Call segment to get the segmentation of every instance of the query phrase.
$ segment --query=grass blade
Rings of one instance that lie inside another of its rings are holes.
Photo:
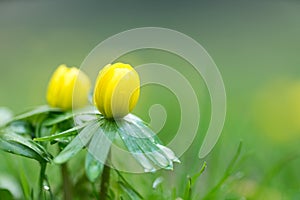
[[[242,145],[242,141],[241,141],[234,156],[228,166],[223,176],[215,186],[207,193],[203,199],[207,200],[212,199],[214,199],[217,191],[223,184],[231,174],[236,163],[241,153]]]

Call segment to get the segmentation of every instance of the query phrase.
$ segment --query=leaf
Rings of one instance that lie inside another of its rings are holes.
[[[98,113],[97,112],[93,106],[92,108],[82,109],[70,112],[61,113],[58,115],[54,115],[50,117],[52,118],[47,119],[44,124],[45,126],[49,126],[63,122],[72,118],[82,121],[88,121],[93,120],[97,117],[103,117],[103,115],[101,115]]]
[[[210,199],[214,198],[217,193],[217,192],[221,187],[225,181],[226,181],[233,171],[233,169],[241,153],[242,147],[242,141],[240,141],[239,145],[235,154],[227,167],[223,176],[217,183],[203,198],[204,199]]]
[[[122,182],[120,181],[118,181],[118,183],[122,190],[127,194],[130,199],[135,200],[144,199],[140,197],[139,194],[138,194],[133,190]]]
[[[161,142],[154,132],[151,129],[147,123],[146,123],[136,116],[132,114],[129,114],[131,115],[125,117],[124,120],[124,121],[133,126],[134,126],[139,129],[140,132],[141,130],[141,134],[138,134],[134,132],[130,133],[131,134],[136,137],[141,138],[150,138],[156,143],[161,143]]]
[[[127,181],[123,176],[120,171],[116,170],[115,171],[121,179],[124,185],[126,185],[129,189],[130,187],[132,191],[138,196],[139,196],[140,199],[143,199],[142,195],[134,188],[133,187],[128,181],[127,183]]]
[[[59,153],[59,154],[54,160],[55,163],[60,164],[65,162],[71,158],[79,152],[82,148],[86,146],[91,139],[94,134],[97,130],[99,126],[99,122],[97,120],[96,122],[92,122],[87,125],[83,129],[72,141],[71,143],[64,148],[62,152]]]
[[[95,168],[94,167],[93,165],[86,165],[86,172],[88,177],[91,182],[94,182],[103,170],[103,166],[105,163],[110,150],[111,145],[115,137],[116,132],[114,123],[106,120],[104,122],[98,129],[95,133],[91,141],[88,146],[88,152],[89,152],[87,156],[92,156],[93,160],[94,158],[94,163],[97,163],[98,167],[97,169],[97,173],[91,173],[91,168]]]
[[[43,127],[43,123],[44,121],[48,116],[48,114],[44,114],[42,115],[36,115],[30,119],[30,122],[34,128],[35,129],[34,138],[37,137],[42,137],[45,135],[41,135],[45,133],[45,131],[42,131]]]
[[[1,199],[10,200],[14,200],[13,196],[9,190],[5,189],[0,189],[0,195]]]
[[[184,195],[184,199],[188,199],[187,200],[191,199],[192,194],[192,190],[194,185],[196,181],[204,171],[206,168],[206,162],[204,162],[199,172],[194,175],[191,177],[188,176],[188,180],[186,185]]]
[[[131,123],[131,127],[136,127],[138,130],[135,132],[140,134],[135,136],[138,137],[147,138],[150,140],[144,140],[147,141],[148,145],[154,145],[149,143],[150,142],[154,143],[158,148],[160,153],[164,154],[171,162],[172,165],[172,162],[176,162],[180,163],[180,161],[176,156],[174,152],[169,148],[163,145],[159,138],[156,135],[147,124],[142,121],[142,120],[135,116],[136,120],[128,121],[127,121],[130,125]],[[139,129],[140,133],[138,131]]]
[[[17,134],[22,135],[26,135],[33,136],[34,132],[33,128],[31,124],[29,122],[25,121],[17,120],[19,121],[14,121],[11,123],[10,123],[9,127],[7,127],[8,129]]]
[[[73,112],[68,112],[61,114],[52,116],[44,121],[43,125],[46,126],[51,126],[62,122],[68,120],[72,118],[74,114]]]
[[[135,141],[135,139],[127,134],[127,131],[131,131],[121,128],[119,128],[123,126],[122,124],[118,129],[118,132],[124,143],[126,147],[134,158],[138,161],[143,168],[144,168],[145,172],[151,172],[156,170],[156,168],[154,164],[150,161],[144,153],[139,147]]]
[[[130,120],[128,118],[123,120],[118,121],[118,131],[124,143],[127,148],[139,163],[141,164],[145,171],[155,171],[160,168],[169,169],[173,169],[173,162],[179,162],[178,158],[175,155],[172,150],[162,145],[159,139],[157,138],[152,130],[138,118],[136,119],[131,117]]]
[[[130,113],[131,114],[126,115],[123,119],[129,122],[132,122],[144,124],[144,125],[149,127],[149,123],[148,123],[144,121],[140,118],[135,115]]]
[[[76,135],[78,131],[82,129],[88,125],[86,124],[82,124],[84,125],[79,125],[67,130],[60,133],[55,134],[48,136],[38,138],[34,138],[34,141],[52,141],[59,138],[73,136],[71,135]]]
[[[23,156],[26,157],[38,160],[39,162],[40,160],[40,156],[35,152],[30,149],[27,148],[17,143],[10,142],[6,141],[1,138],[0,139],[0,149],[9,153],[10,153]]]
[[[162,157],[162,159],[160,155],[159,161],[155,160],[157,158],[152,155],[153,153],[158,151],[159,150],[155,144],[153,138],[149,138],[151,140],[149,144],[149,139],[145,138],[141,131],[131,124],[125,121],[120,123],[119,132],[120,135],[124,143],[128,149],[139,163],[140,163],[147,172],[150,171],[156,171],[157,167],[158,166],[165,167],[168,165],[168,161]]]
[[[91,182],[95,182],[98,177],[99,177],[103,170],[104,165],[100,162],[94,158],[94,156],[90,153],[88,152],[86,156],[85,165],[85,170],[88,178]]]
[[[0,136],[0,149],[4,151],[18,155],[19,155],[34,159],[40,162],[50,162],[52,158],[51,154],[50,154],[40,145],[29,139],[16,134],[11,132],[12,133],[7,133]]]
[[[44,113],[55,112],[62,112],[61,109],[57,108],[53,108],[46,105],[44,106],[40,106],[30,111],[24,113],[15,117],[12,119],[13,121],[18,120],[20,120],[28,118],[33,116],[36,115]]]
[[[191,186],[195,186],[194,185],[197,180],[202,174],[205,170],[207,166],[206,162],[204,162],[199,172],[195,174],[191,177]]]

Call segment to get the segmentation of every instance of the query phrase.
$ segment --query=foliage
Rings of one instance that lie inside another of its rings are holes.
[[[40,165],[40,181],[39,186],[40,190],[38,196],[39,199],[54,199],[54,195],[50,186],[46,173],[46,168],[48,163],[52,163],[59,164],[65,170],[65,163],[81,151],[82,149],[87,148],[85,163],[85,168],[86,176],[93,186],[102,175],[101,185],[105,176],[110,177],[105,172],[106,167],[105,162],[108,158],[111,146],[118,134],[127,149],[147,172],[153,172],[160,168],[169,169],[173,169],[173,162],[180,162],[170,148],[165,147],[153,132],[141,119],[131,114],[117,120],[106,119],[94,110],[82,110],[78,112],[71,113],[62,111],[58,109],[45,106],[41,106],[15,117],[8,122],[1,128],[0,143],[1,150],[21,156],[37,160]],[[109,197],[118,195],[120,199],[124,198],[143,199],[141,195],[125,180],[121,173],[115,170],[118,178],[117,183],[118,187],[114,191],[111,187],[108,196]],[[30,193],[23,174],[21,177],[24,195],[27,198],[36,198],[38,194]],[[58,155],[54,158],[48,150],[51,145],[57,145],[59,150]],[[62,174],[66,183],[70,184],[66,175],[67,171]],[[96,193],[94,188],[94,194]]]

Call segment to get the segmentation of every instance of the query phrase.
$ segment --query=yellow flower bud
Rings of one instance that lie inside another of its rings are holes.
[[[88,101],[88,94],[90,90],[91,86],[90,80],[86,74],[78,69],[74,67],[69,68],[65,65],[60,65],[53,74],[49,82],[47,94],[47,101],[50,106],[60,108],[64,110],[72,109],[72,104],[75,108],[79,108],[87,105]]]
[[[140,81],[138,73],[128,64],[120,63],[116,63],[114,64],[110,64],[104,67],[99,73],[94,90],[94,94],[93,99],[94,99],[94,103],[98,109],[105,117],[110,118],[120,118],[128,114],[135,106],[138,100],[140,92]]]

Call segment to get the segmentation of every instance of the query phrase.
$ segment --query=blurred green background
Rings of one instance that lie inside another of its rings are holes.
[[[221,137],[213,151],[203,160],[199,160],[197,154],[210,118],[210,104],[209,96],[201,77],[194,77],[191,68],[184,60],[165,52],[146,50],[125,55],[120,60],[135,65],[150,62],[154,62],[167,64],[179,70],[190,79],[197,92],[200,104],[202,119],[198,136],[191,147],[181,159],[182,163],[176,166],[174,172],[162,172],[152,175],[126,175],[140,192],[146,195],[154,179],[162,174],[169,186],[177,186],[181,191],[187,175],[197,173],[205,159],[208,165],[203,177],[198,181],[197,191],[202,196],[217,183],[224,173],[226,167],[233,156],[240,140],[243,140],[242,158],[236,167],[235,173],[221,189],[218,199],[238,199],[242,197],[257,199],[300,199],[299,149],[300,137],[300,2],[296,0],[230,1],[116,1],[112,2],[88,1],[32,1],[0,1],[0,107],[8,107],[16,114],[37,105],[46,104],[45,95],[48,81],[55,68],[62,63],[79,67],[84,58],[96,45],[110,36],[129,29],[148,26],[164,27],[179,31],[195,39],[207,50],[219,68],[224,80],[227,94],[227,116],[225,126]],[[159,134],[164,142],[168,142],[172,137],[172,133],[176,132],[180,118],[179,104],[175,100],[169,103],[174,96],[160,87],[145,87],[138,105],[134,112],[144,119],[149,121],[148,108],[156,102],[164,105],[169,116],[166,125]],[[37,177],[35,173],[36,163],[0,152],[0,186],[17,179],[19,170],[24,170],[34,186]],[[61,178],[52,175],[52,182]],[[82,162],[78,162],[74,168],[80,168]],[[55,175],[55,167],[49,172]]]

